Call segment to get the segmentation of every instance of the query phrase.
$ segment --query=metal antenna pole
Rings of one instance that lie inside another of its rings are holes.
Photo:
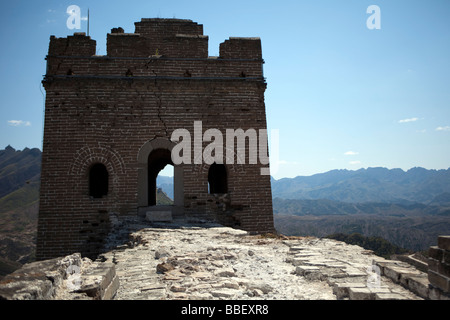
[[[89,9],[88,7],[88,11],[87,24],[87,36],[89,36],[89,24],[90,20],[89,13]]]

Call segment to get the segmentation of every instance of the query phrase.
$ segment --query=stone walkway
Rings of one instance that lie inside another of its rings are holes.
[[[115,263],[120,283],[115,299],[120,300],[224,299],[229,300],[267,299],[282,300],[390,299],[422,299],[387,277],[377,275],[373,268],[373,262],[383,262],[384,260],[359,247],[328,239],[306,238],[291,239],[269,238],[249,235],[243,231],[211,225],[203,225],[199,227],[173,224],[154,226],[138,221],[119,222],[107,252],[101,256],[104,261]],[[129,237],[124,245],[123,241],[125,236]]]

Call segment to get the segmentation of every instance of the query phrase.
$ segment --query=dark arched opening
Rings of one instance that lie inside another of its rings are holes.
[[[228,186],[227,171],[225,166],[226,165],[213,163],[210,167],[209,170],[208,175],[209,193],[212,194],[223,194],[228,193]]]
[[[101,198],[108,194],[109,182],[109,175],[107,170],[105,166],[101,163],[97,163],[92,166],[89,172],[89,195],[94,198]]]

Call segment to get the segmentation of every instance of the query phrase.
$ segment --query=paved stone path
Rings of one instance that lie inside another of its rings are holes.
[[[373,261],[381,261],[385,260],[360,247],[328,239],[306,238],[291,239],[269,238],[248,235],[245,231],[211,225],[194,226],[170,225],[150,226],[144,222],[136,221],[117,223],[116,239],[111,239],[111,248],[102,256],[103,260],[115,263],[120,286],[114,299],[122,300],[213,299],[241,300],[246,299],[306,300],[365,299],[421,299],[410,291],[384,277],[379,277],[372,270]],[[127,243],[116,246],[127,236]]]

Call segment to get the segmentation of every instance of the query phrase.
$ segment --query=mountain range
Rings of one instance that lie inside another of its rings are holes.
[[[272,198],[312,200],[325,199],[349,203],[382,202],[405,204],[420,203],[424,204],[450,205],[450,168],[445,170],[428,170],[420,167],[416,167],[406,171],[399,169],[390,169],[378,167],[353,171],[349,170],[335,170],[310,176],[302,176],[277,180],[272,178]]]
[[[355,233],[370,237],[381,237],[398,246],[414,251],[423,251],[436,244],[437,236],[450,234],[450,169],[442,170],[429,170],[419,167],[405,171],[400,169],[390,169],[377,167],[357,170],[334,170],[316,175],[276,180],[272,178],[272,190],[275,228],[285,235],[322,237],[338,233],[351,234]]]
[[[8,146],[4,150],[0,150],[0,277],[3,275],[13,271],[23,264],[34,260],[36,238],[38,207],[41,160],[41,152],[38,148],[32,149],[26,148],[21,151]]]

